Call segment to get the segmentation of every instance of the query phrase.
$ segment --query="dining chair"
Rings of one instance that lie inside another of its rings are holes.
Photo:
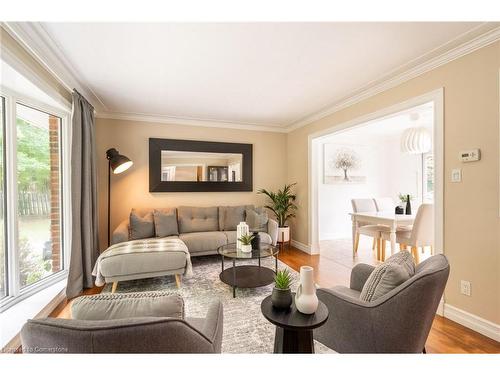
[[[419,256],[418,249],[430,246],[431,250],[431,255],[433,255],[434,235],[434,208],[432,204],[422,204],[418,209],[413,226],[409,229],[402,228],[396,231],[396,242],[400,244],[400,249],[406,249],[409,245],[411,248],[411,252],[417,264],[419,263]],[[382,258],[385,258],[385,251],[386,241],[390,241],[390,232],[386,230],[381,230],[380,234],[381,236]]]
[[[395,205],[393,199],[389,197],[384,197],[380,198],[376,198],[374,199],[377,211],[382,212],[380,211],[389,212],[394,212],[395,208]]]
[[[361,234],[373,238],[372,250],[377,249],[377,259],[379,258],[380,250],[380,229],[378,225],[371,225],[362,222],[358,222],[357,229],[354,238],[354,245],[355,253],[357,253],[359,244],[359,238]],[[361,199],[351,199],[351,203],[352,207],[354,213],[363,212],[376,212],[377,210],[376,205],[374,199],[369,198],[363,198]]]

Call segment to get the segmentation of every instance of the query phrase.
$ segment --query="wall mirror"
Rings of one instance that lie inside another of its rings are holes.
[[[149,172],[150,192],[179,192],[184,191],[188,192],[233,191],[252,191],[252,144],[247,144],[197,141],[149,138]]]

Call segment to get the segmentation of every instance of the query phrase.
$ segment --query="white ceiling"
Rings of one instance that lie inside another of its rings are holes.
[[[348,96],[355,91],[399,68],[414,61],[481,25],[476,23],[146,23],[42,23],[43,27],[80,81],[98,97],[105,112],[125,114],[139,114],[282,127],[288,126]]]

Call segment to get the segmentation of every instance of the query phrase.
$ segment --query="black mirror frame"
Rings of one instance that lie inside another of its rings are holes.
[[[172,139],[149,138],[149,192],[215,192],[246,191],[253,191],[253,145],[251,144],[199,141]],[[242,163],[243,171],[242,182],[215,182],[205,181],[201,182],[179,181],[161,181],[161,150],[203,152],[226,153],[243,154],[243,159]]]

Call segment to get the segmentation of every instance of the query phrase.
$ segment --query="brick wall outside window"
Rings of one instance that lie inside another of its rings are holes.
[[[61,248],[61,222],[60,211],[61,207],[60,184],[60,131],[60,120],[58,117],[50,116],[49,121],[50,162],[50,224],[52,255],[52,272],[56,272],[62,269]]]

